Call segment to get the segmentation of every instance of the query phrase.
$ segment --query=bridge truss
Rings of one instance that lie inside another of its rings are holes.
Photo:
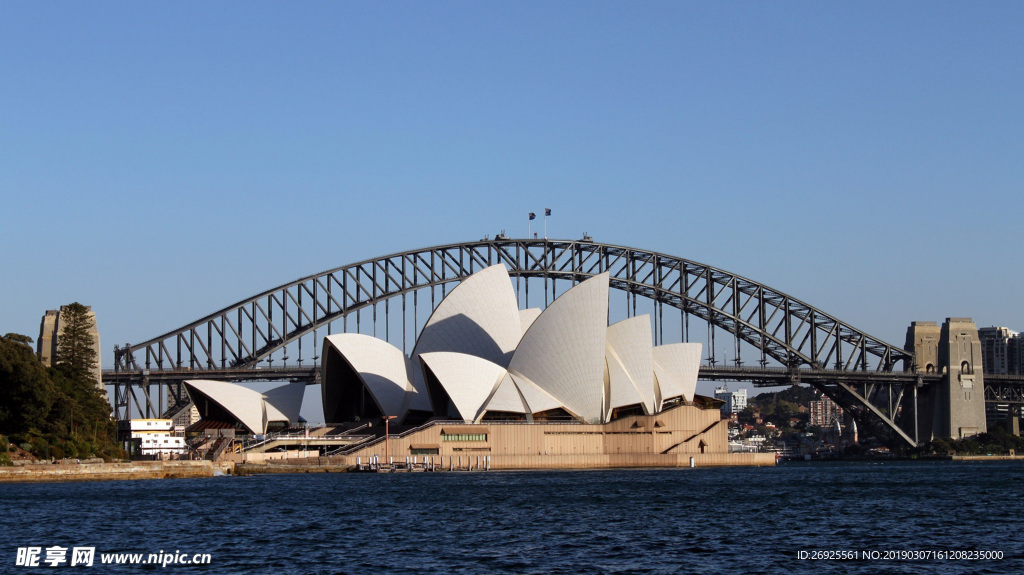
[[[140,411],[163,413],[163,405],[155,406],[147,391],[141,402],[135,390],[154,382],[171,387],[170,412],[186,401],[177,382],[189,378],[244,380],[274,379],[316,381],[316,368],[301,367],[306,360],[316,364],[320,332],[363,330],[362,315],[370,314],[375,336],[382,306],[384,338],[390,340],[392,307],[401,318],[401,347],[405,347],[410,335],[408,311],[412,307],[412,338],[418,327],[418,307],[428,299],[432,311],[452,285],[490,265],[506,265],[528,307],[530,284],[542,279],[545,305],[557,296],[557,281],[565,288],[607,271],[612,289],[623,293],[634,316],[639,299],[653,306],[654,341],[663,343],[666,329],[665,308],[679,312],[678,330],[681,341],[703,338],[709,352],[701,379],[733,379],[761,385],[808,382],[830,397],[883,440],[913,445],[918,441],[905,420],[914,408],[904,409],[922,379],[910,371],[914,359],[910,352],[876,338],[785,293],[724,270],[662,253],[583,240],[516,239],[501,237],[413,250],[351,264],[299,279],[254,296],[143,343],[115,348],[115,369],[103,378],[115,387],[115,417],[128,416],[132,400]],[[717,357],[720,340],[731,360],[720,366]],[[290,373],[275,373],[274,360],[285,369],[290,358],[295,365]],[[754,365],[746,368],[744,356]]]

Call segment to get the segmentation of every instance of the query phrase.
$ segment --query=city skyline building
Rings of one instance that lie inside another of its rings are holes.
[[[745,388],[735,391],[729,391],[728,386],[724,385],[715,389],[714,394],[715,398],[724,402],[721,408],[722,413],[730,416],[738,413],[747,407],[748,394]]]
[[[984,372],[992,374],[1019,374],[1021,369],[1021,356],[1020,333],[1006,327],[991,326],[978,328],[978,334],[981,344]]]
[[[822,395],[820,399],[809,402],[808,408],[809,412],[809,425],[818,427],[824,429],[832,425],[837,420],[841,421],[843,414],[843,410],[829,397]]]

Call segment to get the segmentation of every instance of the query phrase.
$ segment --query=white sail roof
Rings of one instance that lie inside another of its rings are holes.
[[[409,410],[431,411],[431,406],[428,391],[419,366],[417,361],[411,358],[406,358],[403,353],[402,355],[407,375],[408,387],[408,391],[406,395],[406,400],[403,405],[403,414]]]
[[[610,348],[606,357],[606,375],[607,379],[605,409],[605,420],[607,421],[613,409],[620,407],[638,404],[646,407],[643,397],[620,360]],[[654,411],[647,411],[648,414]]]
[[[562,407],[564,407],[563,402],[554,397],[524,375],[510,371],[509,376],[526,404],[527,412],[532,414]],[[504,379],[500,386],[505,387]]]
[[[324,338],[325,345],[329,345],[339,352],[351,366],[385,415],[403,416],[411,402],[422,406],[420,399],[412,400],[406,395],[416,393],[408,378],[406,358],[402,352],[387,342],[367,335],[355,333],[343,333],[328,336]],[[429,399],[426,404],[429,410]]]
[[[276,421],[297,422],[301,420],[300,411],[304,395],[306,384],[300,381],[274,388],[263,393],[267,414],[268,421]]]
[[[434,311],[422,330],[412,354],[414,358],[421,354],[441,351],[462,353],[485,359],[502,367],[506,366],[522,335],[518,305],[507,270],[504,265],[499,264],[484,269],[466,278],[445,297]]]
[[[234,417],[252,433],[265,433],[266,425],[264,406],[264,398],[261,393],[232,383],[210,380],[185,380],[185,386],[190,398],[196,403],[196,394],[200,394],[209,400],[215,402]]]
[[[606,352],[608,364],[610,400],[608,404],[609,408],[613,408],[642,403],[648,415],[654,413],[660,405],[655,388],[651,336],[651,326],[650,315],[641,315],[621,321],[608,327]]]
[[[603,421],[603,388],[608,306],[609,274],[605,272],[575,286],[554,301],[533,323],[520,342],[509,364],[509,370],[514,376],[521,374],[562,403],[566,409],[587,421]]]
[[[524,402],[523,398],[511,376],[506,372],[491,395],[487,400],[483,409],[480,415],[487,411],[496,411],[525,414],[531,412]]]
[[[658,346],[653,348],[654,369],[661,391],[662,396],[665,400],[682,395],[688,402],[693,400],[699,371],[702,349],[702,343],[677,343]]]
[[[464,420],[473,421],[482,413],[485,403],[507,372],[504,368],[485,359],[465,354],[449,352],[422,353],[419,357],[435,376]]]
[[[522,332],[524,335],[532,325],[535,320],[539,317],[543,310],[539,308],[530,308],[519,311]]]

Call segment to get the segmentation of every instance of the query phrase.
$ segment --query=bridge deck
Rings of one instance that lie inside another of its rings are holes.
[[[892,372],[815,369],[791,369],[780,367],[713,366],[701,365],[698,378],[707,381],[734,381],[749,382],[758,387],[772,387],[803,383],[836,381],[878,383],[901,383],[908,384],[918,381],[926,385],[939,381],[942,377],[937,374],[919,374],[914,372],[896,371]],[[309,384],[319,383],[320,366],[243,369],[203,370],[156,370],[126,371],[104,370],[101,375],[105,385],[123,384],[142,385],[147,379],[149,384],[178,382],[190,379],[205,379],[234,382],[245,381],[305,381]],[[1016,386],[1024,386],[1024,374],[984,374],[986,383]]]

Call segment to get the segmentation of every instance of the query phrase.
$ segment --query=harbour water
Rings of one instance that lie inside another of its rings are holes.
[[[71,566],[16,567],[19,547],[55,547],[95,547],[94,565],[73,571],[103,573],[168,572],[363,574],[368,573],[822,573],[1017,573],[1024,572],[1024,466],[1019,462],[855,462],[783,464],[775,468],[744,468],[386,474],[320,474],[52,484],[0,484],[4,513],[0,573],[61,572]],[[211,565],[101,565],[101,553],[173,554],[176,559],[208,553]],[[842,550],[845,558],[817,559],[812,557]],[[974,552],[999,552],[1000,558],[978,559]]]

